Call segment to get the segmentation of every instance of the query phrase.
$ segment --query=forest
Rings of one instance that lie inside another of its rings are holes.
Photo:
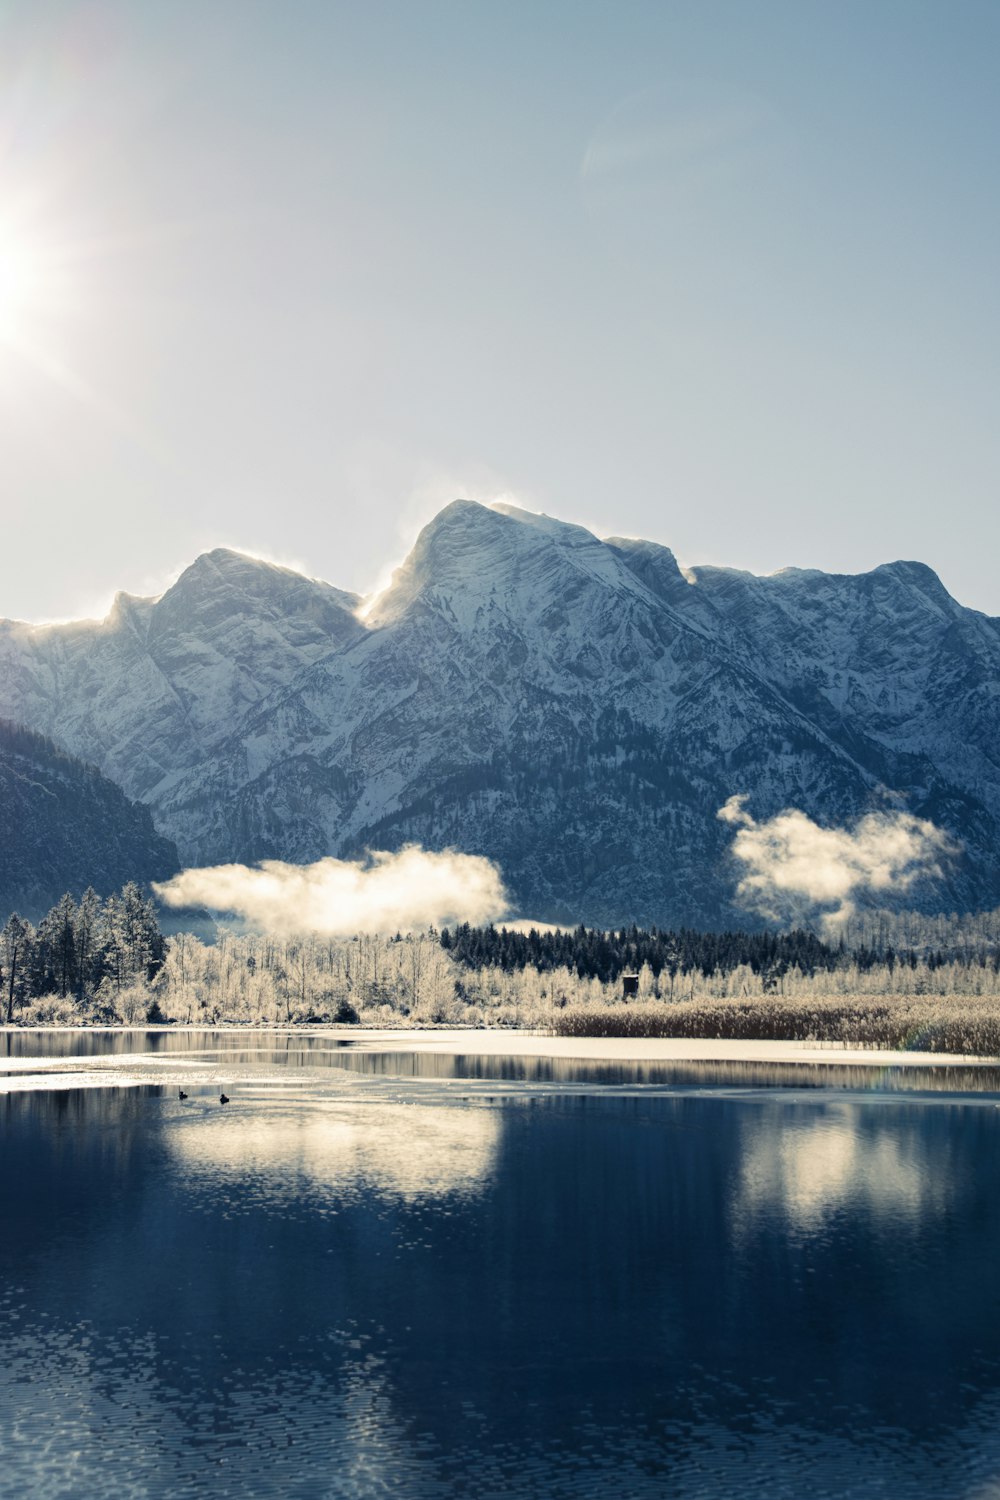
[[[93,889],[86,890],[78,903],[66,893],[36,926],[14,912],[0,933],[0,994],[4,1019],[9,1025],[29,1002],[48,996],[71,1002],[89,1019],[123,1020],[115,998],[133,990],[145,991],[162,967],[167,947],[151,899],[134,883],[127,883],[118,894],[101,899]],[[155,1004],[151,992],[146,1009]]]
[[[727,1027],[742,1035],[785,1025],[791,1035],[825,1026],[821,1015],[847,1015],[844,1003],[882,998],[896,1007],[921,999],[920,1025],[927,1024],[926,1004],[971,999],[1000,1013],[1000,912],[970,918],[869,914],[833,941],[801,929],[787,933],[573,929],[523,932],[499,926],[394,934],[359,933],[349,938],[268,935],[219,928],[214,943],[185,932],[164,936],[152,899],[133,883],[114,896],[63,897],[36,926],[13,914],[0,933],[0,1015],[9,1024],[360,1024],[369,1026],[438,1025],[530,1027],[605,1034],[689,1034],[722,1035]]]

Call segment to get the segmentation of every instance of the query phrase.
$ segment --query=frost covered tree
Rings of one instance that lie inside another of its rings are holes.
[[[164,942],[157,923],[154,904],[133,881],[122,887],[121,895],[109,897],[104,904],[101,923],[101,954],[105,977],[117,992],[139,981],[149,981],[163,962]]]

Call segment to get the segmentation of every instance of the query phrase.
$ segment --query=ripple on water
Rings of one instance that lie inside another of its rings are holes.
[[[580,1497],[878,1496],[987,1498],[1000,1474],[1000,1322],[994,1285],[1000,1238],[1000,1118],[940,1090],[937,1105],[878,1092],[876,1109],[847,1090],[748,1091],[748,1077],[728,1071],[556,1072],[473,1058],[346,1068],[302,1047],[272,1065],[257,1047],[208,1048],[147,1062],[133,1040],[92,1071],[141,1086],[31,1092],[0,1101],[0,1493],[4,1496],[405,1496],[576,1500]],[[234,1103],[217,1105],[220,1076]]]

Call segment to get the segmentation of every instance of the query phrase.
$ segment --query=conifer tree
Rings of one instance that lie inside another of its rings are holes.
[[[92,887],[88,887],[81,898],[76,914],[75,939],[77,979],[77,999],[82,1002],[86,994],[95,991],[101,979],[99,956],[101,909],[100,899]]]
[[[27,991],[28,971],[32,945],[33,931],[29,923],[13,912],[0,935],[0,967],[4,984],[6,1025],[12,1024],[15,1001],[19,1000]]]
[[[76,941],[77,912],[72,896],[67,892],[44,918],[45,938],[48,947],[49,963],[54,988],[62,998],[75,991],[77,983],[77,964]]]

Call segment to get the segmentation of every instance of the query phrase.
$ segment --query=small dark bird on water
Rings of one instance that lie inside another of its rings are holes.
[[[220,1093],[220,1104],[226,1104],[230,1102],[229,1097],[224,1093]]]
[[[184,1090],[179,1090],[178,1093],[179,1100],[183,1101],[188,1098],[188,1094]]]

